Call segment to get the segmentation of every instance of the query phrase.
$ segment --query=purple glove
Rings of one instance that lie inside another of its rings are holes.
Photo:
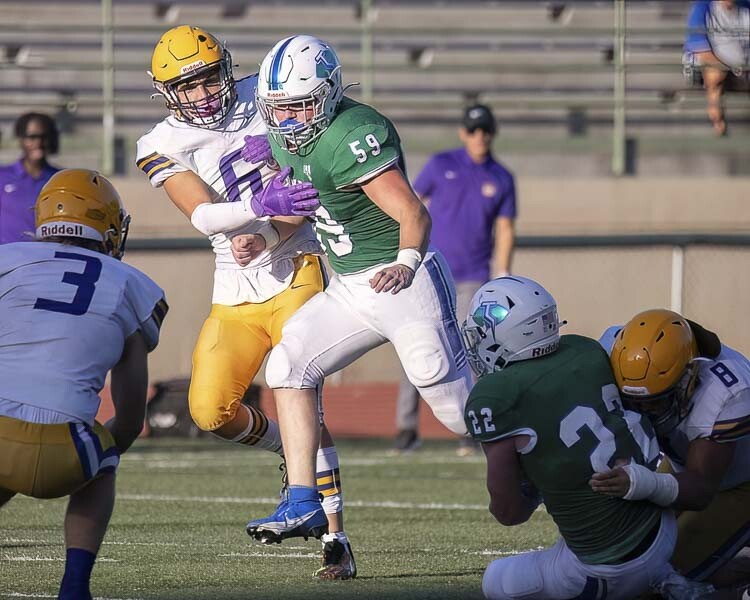
[[[310,182],[306,182],[287,186],[284,182],[291,173],[291,167],[285,167],[272,179],[259,195],[251,197],[251,207],[257,216],[312,216],[320,205],[317,191]]]
[[[269,162],[273,160],[270,144],[266,135],[257,135],[253,136],[244,136],[245,143],[240,153],[241,157],[247,162],[254,163],[258,163]]]

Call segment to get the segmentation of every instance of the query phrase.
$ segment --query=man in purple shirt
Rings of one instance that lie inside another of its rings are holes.
[[[427,205],[432,219],[431,244],[443,254],[455,279],[457,296],[456,308],[459,324],[463,321],[474,293],[489,279],[510,273],[514,243],[514,222],[516,215],[515,185],[513,175],[491,155],[491,146],[496,133],[496,122],[490,109],[482,104],[466,108],[459,134],[464,147],[439,153],[430,158],[414,182],[414,189]],[[416,448],[419,443],[417,431],[419,398],[416,388],[404,377],[400,385],[396,416],[398,432],[395,443],[396,450],[405,451]],[[472,453],[472,446],[463,441],[458,454]]]
[[[0,244],[31,240],[35,229],[34,207],[38,195],[44,185],[58,169],[47,162],[47,156],[57,153],[59,142],[59,134],[53,119],[46,114],[36,113],[26,113],[18,118],[15,123],[15,135],[19,140],[22,156],[16,163],[0,168]]]

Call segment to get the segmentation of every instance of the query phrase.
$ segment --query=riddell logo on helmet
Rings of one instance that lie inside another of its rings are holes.
[[[70,224],[57,224],[53,225],[43,225],[40,227],[41,237],[60,236],[69,236],[82,237],[84,232],[82,225]]]
[[[202,67],[206,64],[202,59],[198,61],[181,67],[181,74],[184,74],[192,72]]]
[[[284,98],[288,96],[288,94],[284,91],[270,91],[266,94],[271,98]]]
[[[554,342],[542,347],[534,348],[532,352],[532,358],[544,356],[553,352],[558,348],[559,342]]]

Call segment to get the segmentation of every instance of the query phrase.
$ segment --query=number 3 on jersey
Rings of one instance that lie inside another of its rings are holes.
[[[366,149],[362,147],[362,140],[355,140],[348,144],[350,149],[355,156],[358,163],[364,163],[368,158],[368,154]],[[370,133],[364,136],[364,143],[369,147],[371,156],[378,156],[381,151],[381,146],[374,134]]]

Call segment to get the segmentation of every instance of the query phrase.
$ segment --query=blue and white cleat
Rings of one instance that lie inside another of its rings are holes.
[[[318,539],[328,531],[328,521],[323,509],[318,491],[314,488],[292,485],[271,516],[250,521],[246,527],[247,534],[264,544],[279,543],[285,539],[295,537],[303,537],[306,541],[310,536]]]

